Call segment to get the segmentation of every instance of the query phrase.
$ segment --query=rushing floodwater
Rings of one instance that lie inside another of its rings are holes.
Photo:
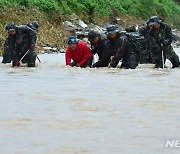
[[[167,139],[176,140],[180,140],[180,69],[170,69],[170,64],[168,60],[166,63],[167,68],[163,69],[154,69],[152,65],[140,65],[137,69],[133,70],[100,68],[101,69],[94,69],[66,68],[64,65],[64,54],[39,55],[42,62],[35,68],[28,68],[24,67],[16,68],[12,68],[10,64],[0,64],[0,114],[0,154],[72,154],[155,154],[176,154],[180,153],[180,148],[165,148],[165,143]],[[180,49],[175,51],[180,55]]]

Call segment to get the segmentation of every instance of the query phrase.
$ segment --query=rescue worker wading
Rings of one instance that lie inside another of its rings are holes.
[[[35,51],[36,35],[36,31],[26,25],[17,26],[12,22],[11,22],[7,24],[5,29],[8,34],[9,34],[7,39],[5,43],[7,43],[8,47],[8,49],[10,52],[12,56],[12,66],[19,66],[20,64],[20,60],[25,54],[27,52],[26,56],[23,58],[22,63],[27,63],[28,65],[28,67],[35,67],[35,63],[36,57]]]
[[[109,67],[116,67],[121,59],[122,61],[121,68],[123,68],[130,69],[128,68],[135,69],[138,65],[138,60],[139,60],[137,51],[135,50],[133,45],[129,39],[125,34],[121,33],[120,32],[120,28],[115,25],[109,25],[107,28],[107,36],[110,41],[110,47],[109,47],[111,54],[111,61],[109,65]]]
[[[156,16],[152,16],[147,22],[147,24],[150,28],[150,36],[149,38],[152,57],[153,62],[155,63],[155,67],[158,68],[163,68],[163,61],[162,57],[165,57],[164,58],[164,63],[166,58],[169,59],[172,64],[172,68],[179,67],[179,58],[177,54],[174,51],[171,45],[172,41],[172,33],[171,28],[158,17]],[[163,56],[162,55],[163,52]]]
[[[66,60],[66,65],[70,66],[74,67],[72,66],[83,67],[91,67],[92,63],[93,55],[90,49],[86,44],[85,42],[81,41],[77,41],[77,40],[74,36],[70,36],[72,37],[69,37],[68,42],[68,47],[67,47],[65,56]]]
[[[94,55],[97,54],[99,58],[97,62],[94,65],[93,63],[93,67],[108,67],[108,65],[110,61],[109,45],[109,41],[106,36],[104,33],[104,35],[94,31],[90,31],[88,34],[88,39],[91,43],[91,48],[92,52]]]

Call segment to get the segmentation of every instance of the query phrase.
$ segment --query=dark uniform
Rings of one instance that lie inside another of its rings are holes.
[[[35,62],[36,56],[34,49],[35,44],[36,40],[36,33],[38,30],[39,25],[38,24],[36,21],[30,21],[27,25],[15,26],[12,22],[7,24],[6,29],[7,31],[9,25],[9,28],[14,28],[17,30],[17,34],[15,36],[9,35],[4,44],[4,50],[2,63],[11,63],[9,62],[13,61],[13,67],[15,64],[15,62],[19,61],[21,57],[25,54],[28,49],[29,51],[27,55],[26,55],[22,61],[24,63],[28,63],[28,66],[35,66]]]
[[[8,39],[6,39],[4,45],[4,47],[3,58],[2,63],[6,64],[4,63],[11,63],[12,59],[12,54],[10,50],[9,49],[8,43]]]
[[[140,52],[140,62],[141,64],[148,63],[152,63],[152,58],[150,50],[150,42],[149,44],[150,36],[150,30],[148,26],[144,26],[139,28],[139,33],[143,35],[145,39],[146,45],[145,47],[146,49]]]
[[[92,52],[94,55],[97,54],[99,58],[97,62],[94,65],[93,63],[93,67],[108,67],[108,65],[110,61],[110,55],[111,57],[109,50],[109,41],[106,36],[105,34],[100,34],[94,31],[90,31],[88,34],[88,38],[91,43],[91,48]],[[97,39],[97,40],[94,44],[93,41],[95,40]]]
[[[173,36],[172,37],[172,32],[170,27],[165,23],[157,17],[156,16],[154,17],[155,16],[151,17],[147,23],[149,26],[153,26],[152,27],[150,31],[150,40],[149,38],[150,47],[152,55],[152,58],[153,62],[157,65],[154,67],[158,68],[158,67],[162,68],[163,66],[163,60],[162,58],[164,55],[164,59],[169,59],[173,66],[172,66],[173,68],[178,67],[179,67],[179,58],[177,54],[174,51],[171,45]],[[163,56],[162,55],[163,52]]]
[[[125,34],[121,33],[119,33],[120,30],[115,26],[111,26],[107,28],[107,32],[108,38],[110,41],[110,48],[109,46],[111,53],[111,59],[110,66],[112,67],[116,67],[120,60],[122,60],[121,68],[123,68],[130,69],[128,68],[135,69],[138,65],[138,54],[133,45],[129,39]],[[110,37],[111,35],[112,34],[117,36],[114,38]]]

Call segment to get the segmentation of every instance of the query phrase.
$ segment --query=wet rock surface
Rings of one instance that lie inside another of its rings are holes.
[[[175,29],[173,31],[172,29],[173,35],[173,47],[180,47],[180,31],[179,31]]]
[[[75,36],[79,39],[83,40],[89,44],[88,40],[87,39],[88,33],[91,29],[92,30],[102,33],[105,33],[106,31],[106,27],[108,23],[102,26],[97,25],[92,23],[86,23],[82,20],[80,19],[75,15],[71,16],[70,15],[69,19],[63,22],[64,30],[68,32],[69,32],[69,36]],[[42,42],[40,41],[38,41],[39,45],[42,47],[41,50],[38,51],[41,53],[64,53],[65,51],[65,49],[58,48]],[[180,47],[180,31],[173,29],[172,31],[173,35],[173,39],[172,46],[176,48],[176,47]],[[119,25],[122,29],[124,31],[126,27]],[[141,25],[137,25],[136,29],[137,28],[142,26]]]

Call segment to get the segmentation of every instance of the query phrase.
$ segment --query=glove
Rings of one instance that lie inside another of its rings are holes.
[[[29,48],[31,50],[33,50],[35,46],[34,45],[30,45]]]
[[[73,67],[74,66],[79,67],[78,63],[77,63],[74,61],[69,65]]]
[[[20,66],[20,62],[16,62],[15,65],[16,66]]]
[[[13,62],[13,66],[17,66],[16,67],[20,66],[20,62]]]

